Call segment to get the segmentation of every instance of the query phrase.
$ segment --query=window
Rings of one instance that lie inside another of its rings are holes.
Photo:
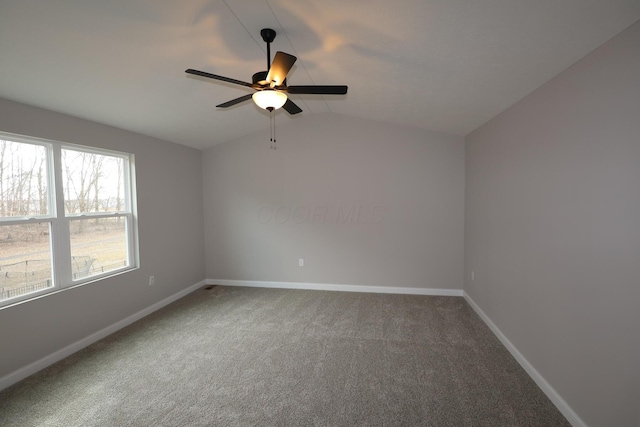
[[[91,281],[137,267],[137,231],[134,198],[133,155],[7,134],[0,132],[0,306]]]

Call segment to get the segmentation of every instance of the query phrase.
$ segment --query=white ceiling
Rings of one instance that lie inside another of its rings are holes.
[[[445,133],[464,135],[474,130],[640,18],[640,0],[322,0],[0,0],[0,96],[197,148],[204,148],[270,127],[267,115],[249,101],[226,110],[216,109],[217,104],[249,93],[250,89],[188,76],[183,71],[189,67],[249,82],[253,73],[266,69],[266,46],[259,35],[260,29],[270,27],[278,32],[271,51],[281,50],[299,57],[288,77],[288,84],[347,84],[350,92],[344,96],[291,96],[305,112],[293,117],[280,109],[275,115],[279,126],[304,115],[330,112],[417,126]]]

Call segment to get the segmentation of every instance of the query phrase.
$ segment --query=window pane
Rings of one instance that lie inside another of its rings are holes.
[[[23,216],[30,217],[48,214],[48,193],[47,158],[47,147],[4,140],[0,140],[0,217],[18,217]]]
[[[126,217],[119,217],[115,218],[103,218],[70,220],[71,251],[73,280],[77,280],[87,277],[123,268],[129,265],[128,260],[126,226]]]
[[[49,223],[31,223],[27,224],[6,226],[0,226],[0,301],[52,287],[50,231]]]
[[[124,172],[125,160],[120,157],[63,149],[62,153],[63,183],[65,202],[65,212],[69,214],[76,213],[109,212],[122,211],[126,210],[124,187]]]

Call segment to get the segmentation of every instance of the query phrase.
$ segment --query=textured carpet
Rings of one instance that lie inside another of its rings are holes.
[[[316,425],[347,426],[365,425],[406,426],[570,426],[563,417],[462,298],[226,287],[200,290],[7,389],[0,393],[0,426],[208,426],[227,425],[296,426]]]

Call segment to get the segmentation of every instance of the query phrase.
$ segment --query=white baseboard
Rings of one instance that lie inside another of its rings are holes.
[[[357,285],[312,283],[292,282],[277,282],[255,281],[218,279],[206,279],[207,285],[215,285],[249,287],[292,289],[321,290],[334,291],[377,293],[406,294],[440,296],[463,296],[463,290],[454,289],[421,288],[409,287],[393,287],[373,286]]]
[[[40,359],[15,371],[0,378],[0,391],[51,365],[90,345],[111,334],[125,327],[198,289],[207,283],[203,280],[146,308],[123,319],[105,328],[75,342]]]
[[[465,299],[517,361],[563,415],[572,426],[577,427],[587,427],[587,426],[556,391],[521,353],[473,300],[465,291],[464,293]]]

